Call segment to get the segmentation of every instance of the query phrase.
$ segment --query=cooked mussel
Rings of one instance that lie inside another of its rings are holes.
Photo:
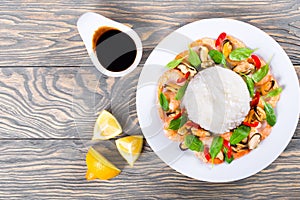
[[[257,106],[255,107],[254,108],[254,114],[257,120],[261,122],[265,119],[266,119],[266,114],[263,108],[262,108],[258,106]]]
[[[222,52],[226,59],[228,57],[231,52],[233,48],[232,45],[231,45],[229,40],[227,38],[225,41],[224,39],[222,50]]]
[[[273,89],[275,85],[275,81],[273,80],[269,80],[271,81],[268,81],[261,86],[260,90],[262,94],[262,95],[266,95],[269,91]]]
[[[234,71],[240,74],[248,74],[252,72],[255,68],[255,66],[254,65],[249,63],[245,61],[242,61],[241,63],[234,67],[233,71]]]
[[[230,46],[231,45],[233,50],[239,48],[245,47],[245,44],[239,40],[232,36],[228,35],[227,35],[225,40],[223,42],[223,46],[228,42],[230,42]]]
[[[204,46],[200,46],[199,51],[199,56],[201,61],[203,62],[208,60],[209,59],[208,56],[209,55],[208,52],[209,52],[208,48]]]
[[[183,143],[185,142],[182,142],[179,144],[179,148],[183,151],[189,150],[188,149],[188,147]]]
[[[197,70],[195,68],[191,66],[187,63],[185,62],[183,62],[176,67],[184,74],[187,74],[185,73],[190,72],[190,76],[194,77],[193,76],[197,73]]]
[[[248,144],[245,144],[239,143],[235,145],[232,145],[231,147],[233,151],[233,152],[237,153],[248,149]]]
[[[179,135],[183,136],[187,134],[188,134],[189,131],[186,126],[183,126],[179,128],[177,132]]]
[[[181,87],[178,85],[170,82],[164,85],[165,90],[166,89],[176,93],[179,89]]]
[[[255,133],[249,140],[248,144],[248,148],[251,149],[251,150],[256,148],[260,142],[261,141],[261,137],[262,137],[260,133]]]
[[[245,138],[240,142],[241,144],[246,145],[248,142],[248,137]]]
[[[209,52],[208,48],[204,46],[200,46],[199,51],[199,55],[201,62],[201,68],[207,68],[215,65],[214,61],[211,59],[208,53]]]

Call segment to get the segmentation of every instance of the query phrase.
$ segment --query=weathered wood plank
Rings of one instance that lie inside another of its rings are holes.
[[[1,116],[0,129],[2,139],[9,138],[73,138],[90,139],[92,134],[94,123],[99,111],[103,109],[108,109],[115,115],[122,125],[125,134],[132,134],[141,132],[139,127],[136,113],[135,96],[136,88],[139,74],[142,68],[138,68],[132,73],[124,77],[115,79],[103,76],[93,67],[88,67],[80,68],[76,67],[64,68],[56,67],[48,68],[44,67],[22,68],[14,67],[16,68],[0,68],[0,112]],[[300,138],[300,125],[299,123],[294,138]],[[296,67],[297,74],[300,75],[300,67]]]
[[[1,119],[0,126],[1,138],[76,138],[81,137],[90,138],[91,136],[94,123],[99,111],[103,109],[108,109],[113,112],[122,124],[126,133],[140,132],[137,122],[137,118],[135,110],[135,90],[137,85],[138,77],[141,68],[136,69],[133,73],[125,77],[115,79],[102,76],[94,67],[86,68],[70,67],[72,68],[49,68],[45,67],[29,68],[20,68],[0,68],[0,109]]]
[[[0,182],[2,183],[0,189],[0,199],[67,199],[162,199],[189,199],[193,198],[202,199],[229,199],[244,199],[298,197],[300,196],[300,172],[299,168],[300,156],[299,146],[300,144],[300,139],[294,139],[280,157],[268,167],[254,176],[235,182],[223,184],[204,183],[184,176],[171,169],[162,162],[153,152],[149,152],[146,146],[135,167],[130,168],[115,151],[115,145],[111,142],[102,143],[97,148],[106,156],[119,167],[122,169],[122,173],[117,177],[109,181],[93,181],[87,182],[84,177],[86,169],[85,164],[85,156],[87,149],[77,140],[4,140],[0,141]]]
[[[145,0],[141,1],[109,1],[105,0],[101,1],[95,0],[82,2],[69,0],[52,2],[38,1],[25,1],[13,2],[4,0],[0,6],[0,66],[92,66],[76,28],[76,22],[79,16],[85,12],[90,11],[100,13],[108,17],[131,26],[139,33],[142,39],[145,51],[145,55],[144,60],[153,48],[161,39],[174,30],[179,27],[186,24],[200,19],[221,17],[238,19],[252,24],[265,31],[275,39],[284,48],[294,64],[299,66],[300,62],[300,55],[298,54],[300,47],[300,12],[299,8],[300,4],[299,0],[283,1],[273,1],[267,0],[247,2],[239,1],[206,1],[202,3],[196,0],[190,1],[185,0],[181,1],[149,1]]]

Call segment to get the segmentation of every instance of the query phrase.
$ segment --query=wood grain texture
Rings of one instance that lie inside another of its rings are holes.
[[[156,46],[161,39],[177,28],[188,23],[205,18],[217,18],[215,17],[231,18],[247,22],[263,30],[273,37],[284,48],[294,65],[300,65],[299,47],[300,41],[300,2],[297,0],[283,1],[268,0],[254,1],[203,1],[188,1],[184,0],[176,1],[120,1],[92,0],[84,3],[78,0],[74,1],[69,0],[52,2],[38,1],[22,1],[14,2],[3,0],[0,6],[0,66],[90,66],[92,65],[76,28],[76,22],[79,16],[86,12],[91,11],[99,13],[125,24],[132,26],[140,35],[143,42],[145,56],[149,55],[150,51]]]
[[[207,183],[189,178],[182,175],[165,165],[149,148],[145,147],[142,154],[135,167],[132,168],[125,164],[120,156],[114,156],[115,148],[113,144],[108,142],[102,143],[99,147],[102,152],[122,170],[121,174],[117,177],[109,181],[86,181],[84,177],[86,169],[85,164],[85,155],[87,150],[82,147],[82,142],[75,140],[0,140],[0,181],[1,185],[0,192],[0,199],[119,199],[208,199],[267,199],[270,197],[279,199],[293,197],[299,197],[300,193],[300,172],[299,168],[300,156],[299,148],[300,140],[293,140],[285,151],[275,162],[265,169],[257,174],[248,178],[239,181],[228,183]]]
[[[104,109],[110,110],[118,119],[122,125],[123,129],[126,134],[132,134],[140,131],[137,121],[135,106],[135,94],[138,78],[141,68],[137,68],[134,72],[129,75],[122,78],[110,78],[102,76],[94,67],[81,68],[75,67],[64,68],[58,67],[48,68],[44,67],[24,68],[14,67],[16,68],[0,68],[0,115],[1,113],[0,130],[2,139],[9,138],[81,138],[90,139],[93,131],[93,126],[98,115],[98,112]]]
[[[203,1],[172,0],[162,1],[133,0],[127,1],[90,0],[85,2],[80,0],[49,1],[23,0],[16,1],[2,0],[0,6],[0,152],[0,199],[117,199],[298,199],[300,195],[300,121],[291,141],[285,150],[270,166],[253,176],[239,181],[228,183],[208,183],[191,179],[173,170],[160,160],[145,141],[143,152],[134,168],[130,168],[118,154],[113,140],[102,142],[90,142],[93,126],[99,110],[109,109],[123,125],[124,135],[141,134],[135,107],[135,94],[138,78],[144,62],[155,46],[167,35],[176,29],[188,23],[201,19],[218,17],[231,18],[247,22],[263,30],[273,37],[285,50],[295,66],[299,81],[300,79],[300,0],[286,1],[282,0],[236,1],[211,0]],[[96,12],[133,27],[142,38],[144,53],[141,64],[133,73],[121,78],[109,78],[101,75],[92,65],[76,28],[76,22],[79,16],[88,11]],[[86,169],[85,162],[85,154],[91,144],[121,169],[122,173],[112,181],[86,181],[84,177]]]

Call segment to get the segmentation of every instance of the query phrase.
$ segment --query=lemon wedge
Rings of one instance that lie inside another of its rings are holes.
[[[106,180],[113,178],[118,175],[121,171],[120,169],[119,169],[109,161],[102,155],[94,149],[95,148],[90,147],[86,156],[86,162],[87,168],[86,179],[89,180],[97,179]]]
[[[131,135],[133,136],[129,136],[121,138],[120,138],[115,141],[116,143],[117,148],[121,155],[128,163],[131,167],[132,167],[140,155],[142,149],[143,143],[143,137],[139,135]]]
[[[109,112],[105,110],[101,111],[97,119],[95,124],[94,129],[92,140],[107,140],[115,137],[122,133],[122,129],[119,123],[115,117]]]

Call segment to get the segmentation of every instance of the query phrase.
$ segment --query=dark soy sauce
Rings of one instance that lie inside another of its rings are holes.
[[[119,72],[125,70],[130,67],[133,63],[136,57],[137,52],[137,48],[132,38],[125,33],[117,29],[110,27],[100,27],[95,33],[93,37],[93,49],[95,50],[98,60],[103,67],[110,71],[115,72]]]

